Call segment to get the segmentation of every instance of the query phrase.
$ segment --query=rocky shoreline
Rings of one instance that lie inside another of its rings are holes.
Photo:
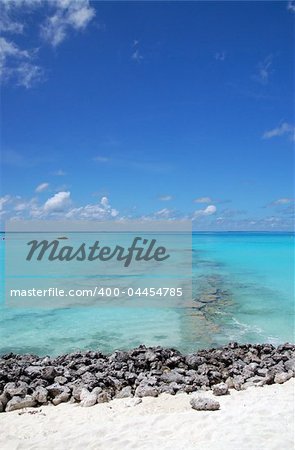
[[[134,402],[143,397],[150,396],[155,397],[162,393],[174,395],[180,392],[189,393],[211,389],[216,396],[228,394],[229,389],[243,390],[250,386],[260,386],[277,383],[281,384],[295,376],[295,345],[287,343],[275,347],[270,344],[245,344],[231,343],[224,347],[198,351],[191,354],[185,355],[174,349],[158,347],[147,348],[143,345],[128,351],[116,351],[108,356],[97,351],[77,352],[59,356],[55,358],[30,355],[7,354],[0,357],[0,412],[7,412],[29,407],[38,407],[50,403],[57,405],[64,402],[80,403],[81,406],[92,406],[97,403],[107,402],[114,398],[122,398],[135,397]]]

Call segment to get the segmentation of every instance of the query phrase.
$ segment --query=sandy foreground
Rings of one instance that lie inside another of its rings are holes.
[[[178,394],[174,396],[163,394],[157,398],[145,397],[141,403],[133,406],[134,399],[121,399],[87,408],[72,404],[62,404],[56,407],[52,406],[0,414],[0,449],[83,449],[163,449],[207,449],[238,449],[257,450],[267,449],[290,450],[294,448],[294,378],[282,385],[275,384],[270,386],[249,388],[245,391],[231,390],[230,395],[215,398],[211,392],[205,392],[201,394]],[[200,395],[217,399],[222,407],[219,411],[196,411],[191,408],[189,401],[192,395]],[[32,415],[29,411],[37,412]]]

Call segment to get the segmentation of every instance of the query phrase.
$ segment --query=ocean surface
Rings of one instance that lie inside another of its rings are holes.
[[[10,308],[5,304],[4,291],[4,278],[1,274],[0,297],[0,353],[14,352],[56,355],[81,349],[98,349],[104,352],[110,352],[116,349],[127,349],[141,344],[171,346],[185,352],[189,352],[202,348],[222,345],[232,341],[257,343],[268,342],[276,344],[287,341],[294,342],[294,233],[193,233],[193,291],[195,302],[192,307],[164,308],[99,307],[52,309],[20,309]],[[5,241],[0,237],[0,272],[4,275],[4,263]],[[212,294],[216,300],[212,301]]]

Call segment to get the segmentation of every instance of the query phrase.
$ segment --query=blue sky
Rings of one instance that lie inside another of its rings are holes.
[[[115,220],[128,217],[145,218],[190,218],[195,230],[291,230],[294,211],[294,193],[293,188],[294,156],[294,32],[295,2],[96,2],[63,0],[47,2],[24,0],[19,2],[7,1],[1,5],[2,27],[4,31],[0,42],[1,82],[1,130],[2,178],[0,209],[2,222],[12,218],[67,218]]]

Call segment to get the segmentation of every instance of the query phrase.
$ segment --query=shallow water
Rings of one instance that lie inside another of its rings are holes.
[[[106,352],[134,347],[138,344],[172,346],[186,352],[200,348],[221,345],[233,340],[241,342],[268,342],[277,343],[294,340],[294,235],[290,233],[193,233],[193,287],[195,302],[192,308],[129,308],[118,307],[47,309],[32,310],[26,309],[20,310],[9,308],[4,304],[4,284],[2,279],[1,286],[0,329],[0,353],[12,351],[21,353],[30,352],[38,354],[58,354],[79,349],[98,349]],[[1,267],[4,267],[5,241],[0,240]],[[198,302],[214,293],[216,300],[206,303]]]

